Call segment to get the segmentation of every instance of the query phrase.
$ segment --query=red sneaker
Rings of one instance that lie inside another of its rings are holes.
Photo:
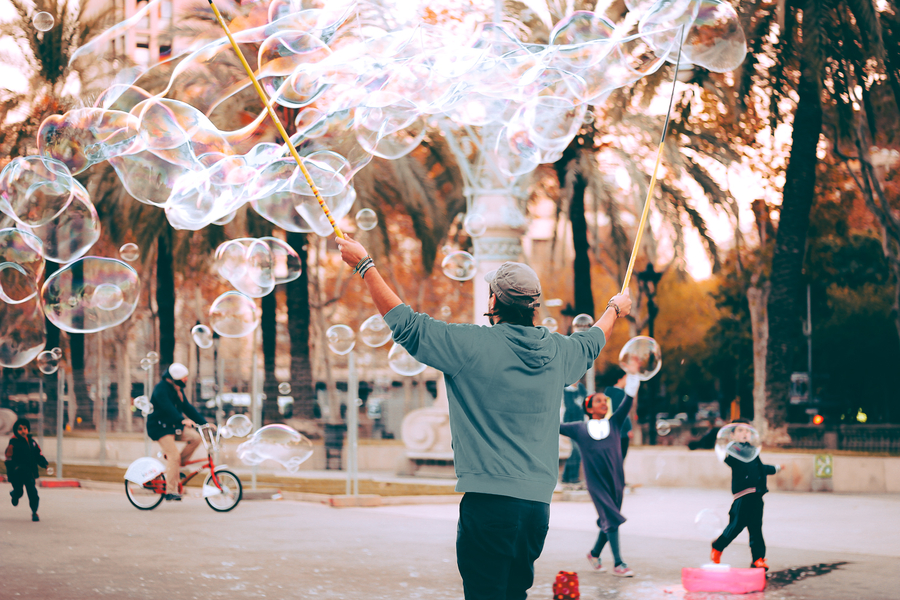
[[[712,548],[710,556],[710,560],[715,564],[720,564],[721,556],[722,556],[722,552],[713,548]]]
[[[759,558],[753,562],[752,567],[755,568],[762,568],[768,571],[769,569],[765,558]]]

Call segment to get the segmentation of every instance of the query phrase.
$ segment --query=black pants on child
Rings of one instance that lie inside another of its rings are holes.
[[[605,532],[601,530],[595,545],[590,554],[595,557],[599,557],[608,540],[613,554],[615,567],[623,564],[621,557],[618,530],[617,528]]]
[[[504,496],[467,492],[460,501],[457,540],[457,564],[463,581],[465,600],[524,600],[534,580],[534,563],[542,551],[549,524],[549,504]]]
[[[712,547],[721,552],[731,543],[744,528],[748,529],[752,561],[766,557],[766,548],[762,532],[762,523],[764,502],[761,495],[757,493],[752,493],[734,500],[729,513],[729,523],[720,536],[712,543]]]
[[[37,513],[39,502],[39,497],[37,492],[35,479],[30,477],[20,477],[14,476],[9,479],[14,489],[10,493],[11,497],[16,501],[21,498],[26,491],[29,501],[29,505],[33,513]]]

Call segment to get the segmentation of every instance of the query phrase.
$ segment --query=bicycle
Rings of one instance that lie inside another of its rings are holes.
[[[189,473],[181,473],[178,489],[178,493],[182,494],[186,484],[202,471],[210,470],[202,487],[204,500],[216,512],[227,512],[235,508],[242,498],[242,486],[239,477],[223,465],[217,467],[214,462],[214,455],[219,449],[220,432],[212,432],[212,428],[208,423],[197,427],[202,442],[207,452],[207,457],[188,461],[184,466],[203,463],[198,469]],[[127,469],[125,475],[125,487],[126,495],[131,504],[140,510],[152,510],[162,502],[166,492],[165,465],[156,458],[144,457],[136,460]]]

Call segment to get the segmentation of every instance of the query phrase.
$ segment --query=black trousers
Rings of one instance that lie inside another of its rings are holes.
[[[460,503],[457,539],[457,564],[463,581],[465,600],[524,600],[534,580],[534,562],[541,554],[549,524],[549,504],[503,496],[468,492],[464,496]]]
[[[37,512],[39,504],[39,498],[36,486],[36,480],[32,477],[23,477],[15,475],[9,478],[13,488],[10,494],[13,499],[20,499],[26,491],[29,501],[29,505],[32,512]]]
[[[720,536],[712,544],[712,548],[722,552],[737,536],[746,526],[748,530],[752,561],[766,557],[766,548],[762,532],[762,523],[764,503],[761,494],[753,493],[736,499],[733,503],[729,512],[729,523]]]

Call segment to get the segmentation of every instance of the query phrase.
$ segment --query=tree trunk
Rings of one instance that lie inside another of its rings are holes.
[[[817,147],[822,125],[822,111],[818,86],[808,67],[803,67],[798,91],[799,97],[794,117],[790,161],[785,174],[786,178],[771,271],[771,289],[768,301],[769,334],[766,363],[766,406],[767,436],[764,441],[769,444],[782,445],[790,441],[785,419],[795,347],[800,333],[801,320],[800,299],[803,286],[803,264],[810,212],[815,192]]]
[[[753,368],[754,374],[753,397],[754,425],[762,437],[766,438],[768,431],[766,417],[766,397],[765,393],[768,332],[767,303],[770,291],[770,283],[766,282],[761,285],[754,285],[748,288],[747,293],[750,314],[753,346]]]
[[[44,407],[44,424],[45,434],[55,434],[57,423],[57,404],[60,400],[58,396],[58,371],[51,374],[43,375],[45,400]],[[46,350],[51,350],[60,347],[60,330],[47,319],[45,319],[46,335]],[[45,280],[57,270],[59,265],[45,260]]]
[[[561,191],[566,186],[568,177],[572,177],[572,195],[569,205],[569,218],[572,228],[574,255],[573,273],[574,277],[574,308],[577,314],[585,313],[594,316],[595,309],[591,281],[591,269],[589,253],[588,229],[585,214],[585,194],[587,183],[577,170],[570,173],[570,167],[576,170],[579,151],[576,146],[570,145],[564,152],[562,158],[554,164]]]
[[[294,415],[303,418],[312,418],[316,404],[310,357],[309,336],[310,322],[308,253],[306,245],[307,239],[306,234],[287,232],[286,242],[299,254],[301,273],[300,277],[286,284],[288,327],[291,349],[291,361],[290,365],[292,394],[294,401]]]
[[[171,232],[167,230],[158,237],[157,244],[157,283],[156,296],[159,330],[160,357],[159,368],[161,373],[174,362],[175,336],[175,286],[172,259]]]
[[[263,391],[265,398],[263,409],[263,423],[270,423],[282,420],[279,413],[277,400],[278,394],[278,383],[275,375],[277,343],[277,309],[276,292],[274,291],[261,298],[261,321],[262,347],[264,363],[264,376]]]
[[[89,394],[86,381],[85,364],[85,343],[84,334],[72,332],[69,336],[70,342],[70,354],[73,382],[71,395],[76,407],[75,420],[72,424],[72,428],[93,428],[93,401]],[[72,281],[73,289],[80,289],[83,285],[83,262],[75,261],[72,266]],[[85,325],[83,311],[79,311],[73,318],[73,326],[77,329],[82,329]],[[81,423],[77,422],[80,417]]]
[[[131,390],[132,384],[130,358],[128,351],[128,346],[127,339],[123,340],[117,340],[115,344],[117,356],[116,365],[116,374],[119,406],[118,415],[119,422],[118,427],[119,431],[132,432],[133,414],[131,410],[132,404]]]

